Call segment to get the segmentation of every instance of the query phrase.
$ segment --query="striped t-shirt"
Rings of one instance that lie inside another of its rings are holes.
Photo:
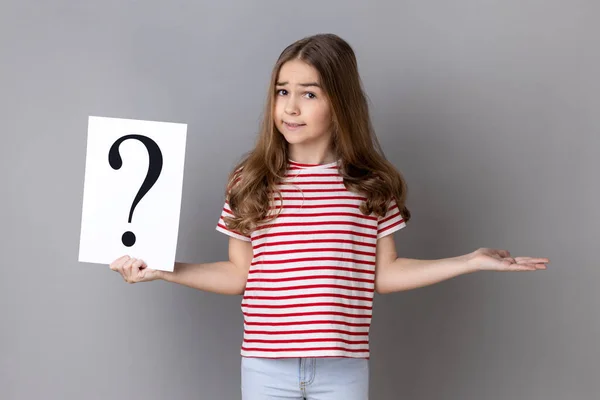
[[[285,179],[278,187],[283,198],[271,202],[271,207],[284,206],[276,219],[258,226],[249,237],[230,230],[225,225],[223,217],[232,214],[226,201],[216,230],[236,238],[252,242],[253,257],[241,306],[244,319],[244,330],[241,355],[248,357],[344,357],[369,358],[369,331],[371,322],[375,272],[377,240],[406,226],[396,203],[392,199],[387,216],[379,218],[375,215],[365,216],[357,208],[367,198],[345,189],[336,162],[318,165],[298,163],[291,161]]]

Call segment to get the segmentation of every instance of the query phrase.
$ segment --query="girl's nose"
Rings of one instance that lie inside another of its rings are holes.
[[[296,101],[291,98],[286,102],[285,112],[288,114],[293,115],[297,115],[299,112],[298,105],[297,107]]]

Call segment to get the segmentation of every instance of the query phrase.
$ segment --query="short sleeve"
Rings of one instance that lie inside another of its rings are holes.
[[[229,216],[230,218],[233,214],[227,201],[226,201],[222,210],[220,218],[216,227],[216,230],[221,232],[232,237],[245,241],[251,241],[251,237],[244,235],[239,232],[231,230],[225,225],[224,217]]]
[[[399,207],[393,198],[389,204],[388,211],[385,216],[378,218],[377,240],[397,231],[405,227],[406,223],[400,213]]]

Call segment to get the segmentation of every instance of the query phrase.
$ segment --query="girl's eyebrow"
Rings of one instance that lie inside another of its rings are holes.
[[[307,83],[299,83],[298,86],[307,87],[316,87],[321,88],[321,86],[316,82],[311,82]],[[277,81],[276,86],[284,86],[288,84],[287,80],[286,82],[278,82]]]

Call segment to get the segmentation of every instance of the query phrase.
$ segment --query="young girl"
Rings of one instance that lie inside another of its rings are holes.
[[[160,279],[215,293],[243,295],[241,307],[244,317],[244,331],[242,347],[242,398],[246,400],[265,399],[363,400],[368,398],[369,366],[369,331],[374,292],[389,293],[430,285],[462,274],[481,270],[530,271],[546,268],[547,258],[511,257],[509,251],[483,248],[462,256],[437,260],[417,260],[397,257],[393,233],[406,226],[411,216],[406,206],[406,184],[402,176],[384,156],[372,128],[366,98],[362,88],[354,52],[347,42],[332,34],[319,34],[295,42],[283,51],[273,69],[263,121],[256,146],[231,172],[226,191],[226,201],[216,229],[229,236],[229,261],[203,264],[176,263],[174,273],[150,269],[142,260],[123,256],[109,266],[130,283]]]

